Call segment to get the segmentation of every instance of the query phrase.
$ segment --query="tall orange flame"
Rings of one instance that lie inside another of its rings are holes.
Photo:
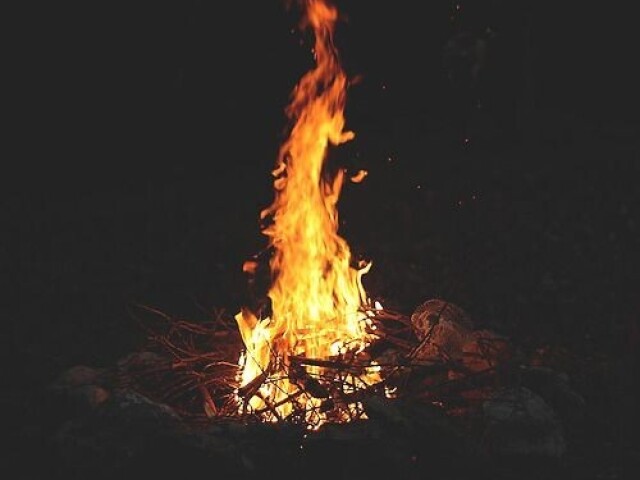
[[[315,67],[303,76],[293,91],[287,113],[293,124],[289,137],[281,147],[274,172],[275,198],[271,206],[261,212],[261,219],[269,218],[272,223],[262,231],[268,236],[274,252],[270,262],[273,281],[268,294],[271,300],[272,316],[261,320],[252,312],[244,308],[236,317],[246,350],[242,359],[241,386],[245,388],[259,379],[262,385],[243,407],[263,414],[265,420],[282,420],[302,405],[307,422],[317,425],[327,419],[320,411],[320,400],[304,391],[291,378],[291,358],[296,357],[325,359],[349,352],[361,352],[372,338],[366,324],[371,321],[365,310],[367,299],[361,280],[362,275],[368,271],[370,264],[357,269],[351,267],[351,254],[348,244],[338,233],[337,204],[344,181],[344,171],[340,170],[332,176],[324,168],[329,146],[342,144],[354,138],[354,132],[345,131],[344,109],[346,98],[347,77],[341,67],[333,40],[333,33],[339,12],[324,0],[304,0],[306,15],[305,24],[311,27],[315,35]],[[377,382],[377,373],[371,372],[364,377],[353,379],[354,388]],[[309,376],[321,376],[324,368],[316,366],[306,369]],[[350,417],[348,410],[343,416]]]

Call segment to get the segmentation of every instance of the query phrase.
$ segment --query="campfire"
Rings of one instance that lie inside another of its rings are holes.
[[[209,324],[199,324],[174,318],[149,306],[136,312],[145,325],[155,346],[170,354],[165,374],[157,365],[148,370],[138,357],[127,368],[127,379],[186,414],[214,418],[239,418],[262,422],[285,422],[316,430],[326,423],[342,423],[368,419],[366,404],[373,398],[387,399],[408,396],[458,412],[462,404],[480,406],[482,388],[495,381],[496,373],[508,360],[511,352],[505,339],[489,331],[475,330],[468,315],[459,307],[439,298],[426,301],[411,314],[390,311],[367,296],[362,280],[371,267],[371,262],[355,261],[346,240],[340,236],[337,207],[344,181],[361,182],[368,172],[362,170],[350,176],[344,168],[331,165],[330,152],[356,135],[345,129],[345,106],[349,79],[342,68],[333,37],[339,11],[325,0],[305,0],[302,27],[313,29],[315,66],[300,79],[293,91],[286,112],[292,123],[287,140],[281,145],[273,175],[274,201],[259,214],[269,246],[242,265],[251,285],[259,282],[257,277],[266,270],[269,278],[269,290],[229,319],[223,311]],[[163,328],[148,323],[142,312],[163,320]]]
[[[346,118],[347,94],[354,83],[343,68],[333,35],[341,15],[328,0],[300,0],[303,28],[312,40],[313,65],[294,86],[287,108],[287,134],[278,151],[273,172],[273,199],[257,214],[265,247],[235,270],[246,281],[244,299],[228,308],[204,309],[206,319],[183,318],[147,305],[133,305],[130,312],[147,335],[143,345],[102,369],[79,365],[62,373],[45,392],[60,420],[52,415],[51,441],[65,471],[109,473],[110,479],[125,471],[165,473],[166,465],[177,466],[175,475],[189,475],[201,465],[226,478],[262,478],[265,472],[284,472],[284,478],[309,478],[309,473],[320,473],[317,478],[373,478],[393,475],[405,478],[506,478],[495,474],[522,460],[553,466],[567,453],[567,441],[582,437],[599,438],[599,430],[588,425],[600,410],[586,410],[586,400],[571,386],[568,371],[589,387],[591,371],[604,377],[609,371],[589,357],[582,358],[556,342],[535,345],[535,337],[502,335],[511,317],[491,314],[485,319],[465,289],[431,287],[442,284],[437,271],[428,277],[411,270],[445,242],[425,242],[420,229],[412,229],[413,214],[399,228],[389,227],[390,239],[381,238],[375,266],[352,251],[341,229],[338,208],[344,187],[367,180],[367,171],[347,169],[337,161],[340,149],[356,137]],[[482,282],[493,270],[486,266],[472,277]],[[464,267],[442,276],[456,284]],[[417,251],[416,260],[384,258]],[[407,195],[406,201],[423,210],[425,203]],[[403,286],[396,290],[385,285],[398,278]],[[515,297],[511,306],[533,305]],[[459,255],[454,260],[465,262],[479,258]],[[437,254],[430,266],[446,265]],[[242,290],[230,282],[233,297]],[[420,298],[427,291],[447,292]],[[473,222],[492,217],[472,216]],[[392,299],[405,294],[399,305]],[[377,282],[380,269],[385,278]]]

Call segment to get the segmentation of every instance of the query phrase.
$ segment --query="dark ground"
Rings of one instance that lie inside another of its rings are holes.
[[[397,7],[392,10],[344,1],[352,27],[338,37],[349,73],[364,73],[363,83],[353,87],[346,118],[358,137],[335,156],[368,168],[370,175],[362,185],[347,185],[340,206],[344,234],[355,253],[374,260],[365,284],[372,296],[406,313],[428,298],[441,297],[465,307],[477,324],[503,332],[524,345],[545,346],[567,353],[565,365],[596,419],[574,450],[586,478],[623,478],[638,459],[637,404],[640,322],[638,232],[639,224],[640,132],[631,52],[631,24],[619,10],[595,11],[537,7],[529,18],[533,23],[533,53],[525,56],[524,10],[495,3],[487,15],[501,34],[494,42],[482,97],[486,107],[469,112],[454,109],[440,60],[443,42],[451,35],[447,1],[423,17]],[[282,111],[291,87],[308,64],[291,16],[265,1],[253,15],[239,5],[222,7],[195,2],[162,2],[155,6],[56,14],[53,26],[44,10],[34,21],[52,35],[30,39],[29,68],[19,69],[19,80],[28,92],[15,124],[27,127],[20,132],[16,174],[4,175],[0,213],[4,231],[2,270],[9,273],[2,288],[9,302],[3,314],[9,335],[3,361],[8,375],[2,394],[2,410],[11,418],[6,429],[17,448],[9,454],[21,464],[38,455],[27,433],[37,429],[39,405],[28,399],[64,368],[77,364],[105,366],[140,345],[142,335],[126,310],[138,301],[186,318],[202,320],[213,307],[236,312],[244,296],[241,262],[264,246],[258,228],[258,211],[271,200],[270,172],[285,123]],[[468,126],[466,146],[457,126]],[[608,28],[595,32],[595,19]],[[523,78],[535,81],[528,91]]]

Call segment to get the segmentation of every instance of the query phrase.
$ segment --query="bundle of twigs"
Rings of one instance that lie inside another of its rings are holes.
[[[212,312],[211,320],[196,322],[175,317],[153,307],[138,305],[131,309],[131,314],[147,335],[147,343],[141,349],[158,355],[150,362],[140,361],[140,357],[133,355],[121,371],[120,384],[132,387],[153,398],[168,404],[186,417],[204,417],[232,415],[237,408],[232,400],[237,387],[238,355],[242,348],[242,342],[234,321],[222,310]]]
[[[512,367],[508,363],[496,364],[492,339],[484,339],[476,350],[464,355],[484,356],[483,369],[471,368],[465,358],[450,358],[445,352],[429,358],[419,358],[420,344],[430,340],[428,335],[420,342],[414,333],[410,316],[397,312],[380,309],[370,311],[376,339],[365,352],[357,355],[346,353],[330,358],[288,357],[288,368],[279,370],[279,375],[285,375],[299,389],[274,405],[267,401],[261,411],[242,408],[254,394],[260,396],[260,387],[274,381],[269,372],[264,372],[240,389],[239,378],[240,366],[238,362],[243,345],[234,319],[223,310],[214,312],[210,320],[199,323],[174,317],[152,307],[138,306],[132,313],[147,333],[148,343],[144,348],[158,354],[157,361],[149,363],[137,361],[135,355],[121,374],[120,382],[134,387],[158,400],[171,405],[183,415],[195,418],[241,418],[259,421],[267,415],[277,420],[298,423],[310,422],[309,408],[316,408],[331,419],[331,412],[341,412],[340,421],[353,420],[367,417],[359,401],[371,395],[414,399],[441,406],[453,413],[466,411],[478,405],[487,390],[495,387],[505,376],[505,371]],[[381,371],[381,381],[369,386],[362,380],[372,367]],[[277,410],[282,402],[291,402],[293,413],[282,419]],[[315,402],[299,401],[306,398],[320,399]]]

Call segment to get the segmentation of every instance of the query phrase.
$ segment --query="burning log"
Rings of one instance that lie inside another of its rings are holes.
[[[291,356],[291,367],[290,369],[293,383],[299,386],[301,390],[309,393],[312,397],[320,399],[325,399],[330,397],[330,393],[327,388],[322,385],[318,380],[310,376],[304,367],[305,363],[297,358]]]
[[[264,371],[250,382],[242,387],[238,388],[237,393],[239,397],[245,399],[249,399],[258,393],[259,389],[264,383],[267,379],[269,375],[268,371]]]

